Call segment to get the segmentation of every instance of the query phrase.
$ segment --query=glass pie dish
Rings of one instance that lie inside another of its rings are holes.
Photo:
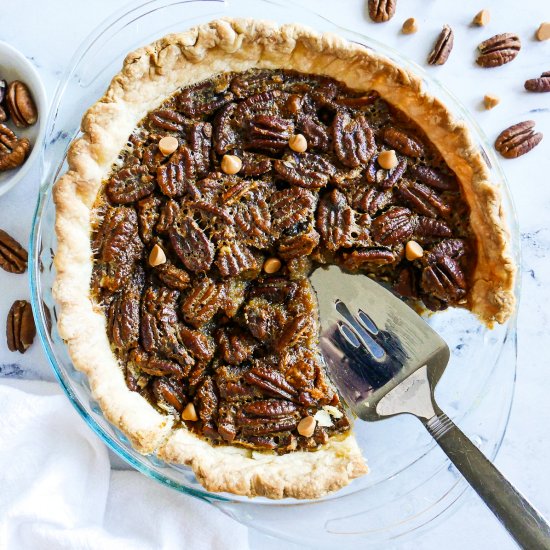
[[[230,4],[216,0],[188,1],[152,0],[115,14],[94,31],[77,52],[59,85],[48,121],[46,145],[42,151],[43,174],[39,200],[34,220],[31,247],[31,292],[39,335],[58,379],[75,407],[89,425],[113,451],[139,471],[177,490],[205,499],[239,521],[279,537],[321,549],[343,544],[345,548],[362,547],[402,537],[411,537],[447,514],[465,490],[465,483],[413,417],[396,417],[374,424],[356,422],[355,433],[372,471],[339,492],[315,501],[249,499],[228,494],[215,494],[205,491],[188,468],[165,463],[153,455],[143,456],[136,452],[123,434],[106,421],[92,395],[85,376],[75,369],[56,327],[57,307],[52,296],[52,286],[55,276],[53,261],[56,245],[54,232],[55,212],[51,194],[53,184],[66,169],[66,154],[69,143],[77,136],[84,108],[93,104],[102,94],[127,53],[166,34],[227,15],[253,17],[306,24],[320,31],[331,31],[373,49],[418,74],[429,92],[441,99],[455,115],[469,124],[473,138],[483,153],[493,181],[502,183],[505,207],[511,227],[512,252],[518,262],[518,232],[511,201],[502,172],[488,143],[468,114],[446,90],[397,53],[368,38],[338,27],[320,16],[286,2],[236,0]],[[429,323],[444,337],[452,351],[451,362],[438,388],[438,399],[452,418],[476,441],[488,457],[495,458],[506,427],[513,394],[516,363],[516,317],[490,331],[471,314],[461,310],[449,310],[427,318]]]

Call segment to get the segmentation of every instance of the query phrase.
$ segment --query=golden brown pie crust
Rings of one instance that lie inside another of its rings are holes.
[[[441,102],[424,91],[420,79],[378,54],[331,34],[319,34],[305,27],[244,19],[223,19],[204,24],[180,34],[169,35],[128,55],[120,72],[113,79],[104,96],[88,110],[82,121],[82,136],[73,142],[68,153],[69,171],[59,179],[54,188],[58,245],[55,261],[57,272],[54,294],[60,306],[59,329],[77,369],[86,373],[94,396],[108,420],[124,432],[138,451],[145,454],[155,452],[166,461],[190,465],[200,482],[210,491],[224,491],[251,496],[317,498],[341,487],[368,470],[353,435],[341,439],[333,438],[320,451],[291,453],[279,456],[228,446],[213,447],[184,428],[172,429],[172,418],[159,413],[140,395],[127,389],[122,372],[109,344],[104,313],[90,298],[92,207],[102,183],[133,130],[144,116],[180,88],[207,79],[220,72],[243,71],[251,68],[288,69],[330,76],[356,90],[375,90],[387,101],[403,111],[420,126],[457,176],[471,212],[471,226],[477,238],[477,260],[467,307],[488,325],[507,320],[515,309],[514,282],[516,267],[508,249],[508,234],[501,209],[499,185],[490,181],[487,168],[465,125],[453,117]]]

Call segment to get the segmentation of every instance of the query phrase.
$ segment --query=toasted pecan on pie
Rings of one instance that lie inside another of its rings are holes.
[[[282,26],[250,20],[222,20],[170,36],[129,55],[105,95],[83,118],[83,136],[72,144],[68,157],[70,169],[56,184],[58,252],[55,295],[61,307],[59,326],[77,368],[87,373],[93,393],[109,419],[123,430],[141,453],[157,452],[164,460],[190,465],[205,488],[253,496],[315,498],[339,488],[367,470],[351,429],[351,421],[325,373],[318,345],[318,307],[308,276],[317,266],[331,264],[391,284],[397,293],[435,311],[457,306],[468,308],[488,324],[505,321],[514,308],[514,266],[507,249],[507,232],[501,217],[498,187],[490,181],[482,158],[462,124],[454,120],[442,104],[424,93],[417,78],[359,45],[293,25]]]

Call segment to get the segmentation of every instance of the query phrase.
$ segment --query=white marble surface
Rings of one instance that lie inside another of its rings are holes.
[[[398,0],[397,15],[389,23],[378,25],[370,23],[362,0],[300,0],[300,4],[316,9],[343,26],[365,33],[402,51],[422,65],[434,39],[444,22],[450,24],[455,32],[455,46],[447,65],[428,70],[454,92],[475,117],[492,142],[500,130],[513,123],[528,119],[536,120],[537,128],[547,136],[540,146],[519,160],[501,161],[517,205],[523,252],[521,271],[523,280],[519,319],[519,345],[517,389],[508,430],[496,464],[522,492],[528,495],[544,514],[550,518],[550,478],[547,465],[550,454],[550,398],[550,376],[547,355],[550,344],[550,322],[547,304],[550,300],[550,108],[550,94],[529,94],[523,91],[523,81],[550,69],[550,41],[541,44],[532,37],[540,21],[550,20],[550,2],[540,0],[497,0],[450,2],[431,0]],[[72,2],[68,0],[2,0],[0,37],[25,53],[39,70],[51,98],[60,75],[81,40],[106,17],[126,3],[118,0],[96,0],[92,2]],[[491,515],[471,493],[452,517],[414,542],[393,547],[423,549],[507,549],[515,546]],[[20,185],[0,199],[0,226],[22,241],[27,241],[38,187],[38,169],[36,165]],[[521,36],[523,47],[517,59],[509,65],[493,70],[482,70],[473,64],[474,48],[481,40],[499,32],[516,32]],[[4,343],[0,343],[0,376],[27,378],[54,379],[38,342],[23,356],[10,353]],[[0,272],[0,319],[4,319],[13,300],[28,297],[27,278]],[[251,549],[295,548],[285,543],[271,540],[251,532]],[[489,26],[481,29],[468,26],[472,17],[480,8],[488,8],[493,16]],[[416,35],[402,36],[399,31],[401,23],[410,16],[417,17],[420,29]],[[493,111],[484,111],[480,103],[484,93],[494,93],[501,97],[502,103]]]

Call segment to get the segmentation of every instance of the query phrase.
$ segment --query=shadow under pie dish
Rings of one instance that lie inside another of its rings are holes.
[[[424,94],[416,77],[361,46],[295,25],[282,26],[250,20],[220,20],[161,40],[129,55],[103,98],[89,110],[82,121],[83,136],[72,144],[68,156],[69,170],[55,186],[57,239],[55,296],[62,309],[58,325],[76,367],[87,374],[94,395],[109,420],[121,429],[141,453],[155,452],[169,462],[189,464],[207,490],[272,497],[318,498],[366,472],[365,462],[349,429],[350,420],[325,374],[318,350],[316,303],[307,275],[315,266],[333,263],[393,285],[397,292],[435,310],[451,306],[467,307],[488,324],[505,321],[514,308],[513,283],[515,268],[507,250],[507,232],[500,214],[500,196],[467,132],[438,101]],[[243,167],[234,176],[223,173],[220,162],[226,154],[240,158]],[[425,255],[411,262],[405,258],[405,244],[412,239],[422,245]],[[377,157],[384,150],[395,150],[397,163],[392,170],[382,170]],[[298,425],[307,415],[317,420],[312,436],[300,435]],[[261,269],[266,258],[279,257],[283,267],[272,275]],[[308,149],[298,154],[288,146],[295,134],[304,135]],[[166,155],[159,148],[160,139],[176,136],[178,149]],[[166,261],[153,267],[148,260],[154,247],[162,249]]]

